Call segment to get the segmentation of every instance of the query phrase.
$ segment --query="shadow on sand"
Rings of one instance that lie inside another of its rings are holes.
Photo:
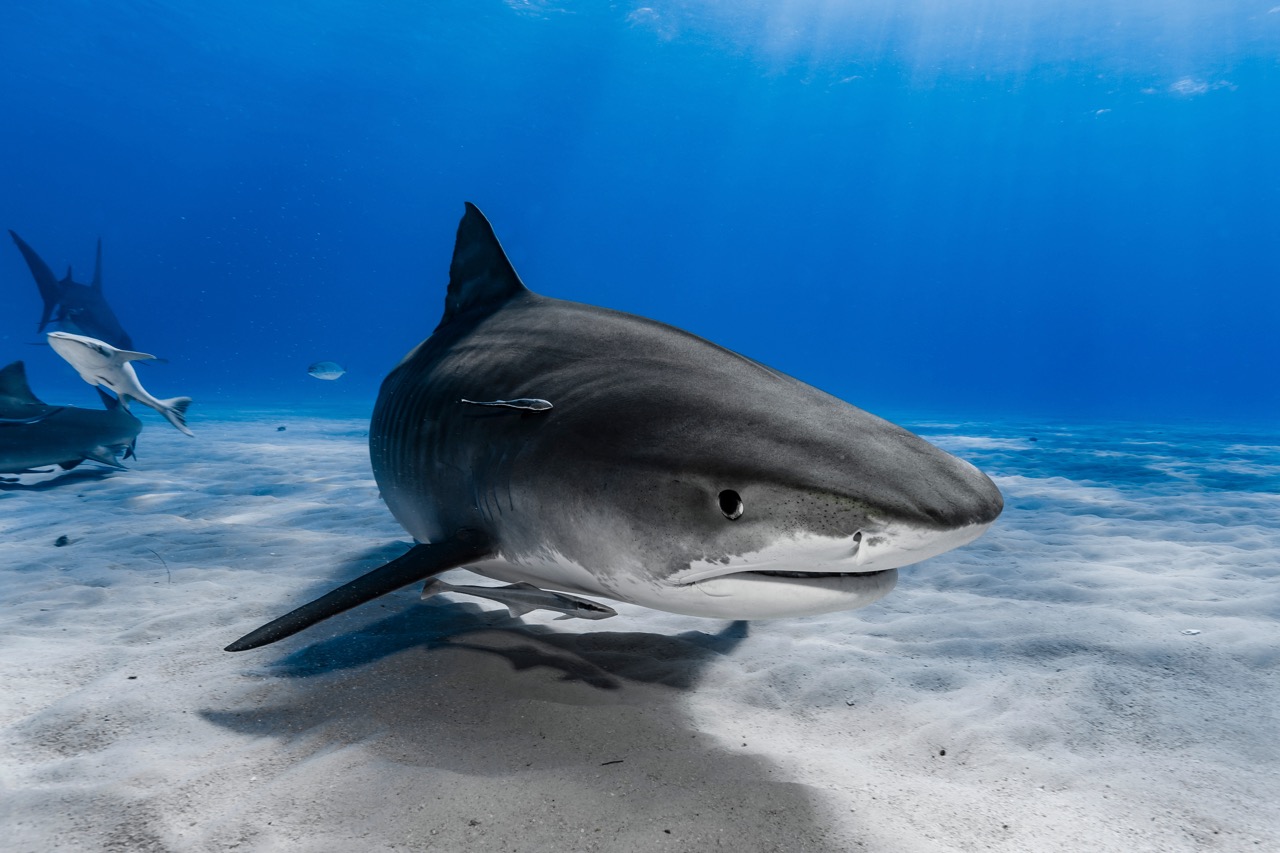
[[[339,616],[342,635],[303,646],[246,673],[249,688],[226,707],[202,710],[205,720],[250,738],[270,738],[273,764],[300,768],[315,754],[351,765],[325,773],[356,774],[364,782],[320,795],[333,821],[349,811],[371,826],[382,813],[403,832],[429,834],[432,850],[643,850],[828,851],[847,847],[821,816],[807,787],[782,781],[772,762],[752,754],[728,720],[715,722],[716,737],[700,730],[691,707],[692,690],[748,636],[746,622],[728,623],[712,634],[696,631],[670,636],[642,632],[576,631],[520,623],[499,612],[437,598],[418,604],[406,592],[384,599],[386,608],[406,610],[356,627]]]
[[[102,467],[83,466],[53,476],[49,479],[42,479],[24,484],[18,477],[23,475],[0,474],[0,491],[44,491],[63,488],[91,481],[95,482],[106,479],[117,473],[117,469]]]

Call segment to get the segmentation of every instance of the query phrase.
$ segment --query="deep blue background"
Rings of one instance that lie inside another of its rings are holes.
[[[371,400],[385,372],[439,321],[454,230],[466,199],[487,212],[527,285],[542,293],[641,313],[687,328],[883,414],[1268,419],[1280,413],[1280,9],[1275,2],[1042,0],[569,2],[352,0],[301,3],[9,0],[0,10],[0,226],[16,230],[59,271],[69,262],[88,281],[95,237],[104,238],[106,291],[139,348],[171,359],[142,374],[153,393],[227,402]],[[0,361],[25,358],[37,393],[50,401],[92,403],[92,394],[50,350],[31,347],[40,301],[20,255],[0,239]],[[334,384],[305,376],[308,362],[335,359],[351,372]]]

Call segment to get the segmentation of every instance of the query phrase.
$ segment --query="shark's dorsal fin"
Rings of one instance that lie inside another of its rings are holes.
[[[450,279],[441,326],[445,325],[461,314],[473,311],[489,312],[495,310],[513,296],[527,291],[514,270],[495,235],[491,225],[477,207],[467,201],[464,215],[459,225],[450,271]]]
[[[101,268],[102,258],[102,241],[99,237],[97,244],[94,275],[91,285],[93,290],[101,292],[102,288]]]
[[[0,369],[0,395],[12,398],[20,402],[44,405],[34,394],[30,388],[26,377],[24,363],[18,360]]]
[[[73,282],[73,272],[72,265],[68,264],[67,271],[63,281],[68,283]]]

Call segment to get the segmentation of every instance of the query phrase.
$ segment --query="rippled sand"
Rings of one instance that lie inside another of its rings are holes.
[[[916,430],[992,473],[1008,499],[1005,515],[978,543],[903,571],[896,592],[864,611],[748,625],[667,615],[621,604],[614,620],[554,622],[550,613],[513,620],[493,602],[447,596],[420,603],[411,587],[259,651],[231,655],[220,650],[239,635],[403,551],[409,542],[380,501],[368,466],[364,420],[275,411],[210,413],[194,409],[192,440],[149,418],[130,471],[94,476],[82,468],[51,484],[0,489],[0,814],[6,851],[678,850],[683,851],[1280,850],[1280,677],[1280,438],[1246,430],[1121,425],[917,424]]]

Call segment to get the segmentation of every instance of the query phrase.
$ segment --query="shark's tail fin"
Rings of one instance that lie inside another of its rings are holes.
[[[34,278],[43,302],[43,309],[37,332],[42,332],[49,323],[60,300],[62,287],[52,271],[33,249],[14,232],[10,229],[9,233],[23,256]]]
[[[193,399],[187,397],[176,397],[168,399],[159,400],[160,407],[158,411],[177,429],[188,436],[194,435],[186,425],[186,412]]]

